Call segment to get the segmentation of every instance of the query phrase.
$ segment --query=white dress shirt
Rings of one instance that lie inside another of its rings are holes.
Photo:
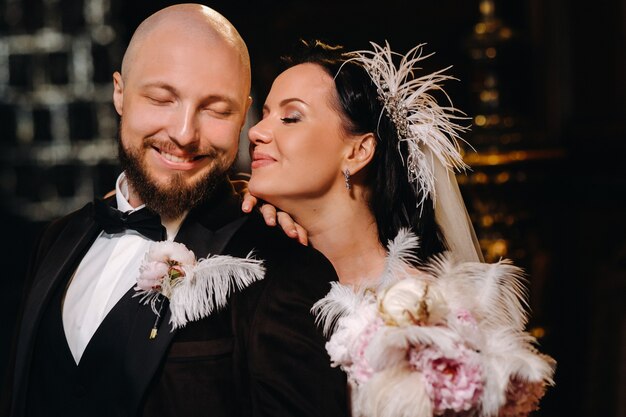
[[[102,232],[94,242],[80,263],[71,280],[64,299],[62,310],[63,325],[68,345],[77,364],[78,364],[90,340],[106,316],[129,289],[135,285],[139,272],[140,264],[153,242],[133,230],[129,230],[113,234]],[[131,212],[142,209],[145,205],[134,208],[129,204],[129,185],[123,172],[116,181],[116,196],[118,211]],[[176,235],[185,216],[170,222],[163,222],[167,232],[167,240],[173,240]]]

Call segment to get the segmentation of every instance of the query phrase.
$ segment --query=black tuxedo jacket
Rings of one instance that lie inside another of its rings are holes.
[[[155,316],[149,306],[141,305],[131,289],[111,311],[93,336],[78,366],[73,362],[62,330],[61,303],[69,278],[102,229],[94,222],[92,204],[52,224],[42,236],[30,267],[26,285],[30,290],[22,311],[10,383],[6,388],[11,406],[11,416],[39,415],[90,416],[347,416],[346,380],[343,374],[330,366],[323,339],[310,311],[311,305],[327,293],[336,275],[330,263],[318,252],[294,242],[278,230],[266,227],[258,214],[241,215],[239,200],[227,182],[219,187],[210,201],[192,210],[183,223],[175,240],[184,244],[200,258],[210,253],[244,257],[252,250],[266,265],[265,278],[233,296],[226,309],[176,331],[170,331],[168,310],[154,340],[148,338]]]

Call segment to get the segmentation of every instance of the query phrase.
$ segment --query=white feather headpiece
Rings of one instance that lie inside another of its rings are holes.
[[[346,62],[357,62],[365,68],[378,90],[379,98],[383,104],[385,112],[395,126],[398,136],[398,149],[408,172],[408,179],[415,187],[416,196],[422,191],[419,207],[429,195],[434,202],[436,198],[435,187],[436,180],[433,157],[450,171],[467,169],[461,155],[459,143],[461,139],[459,133],[467,129],[454,121],[465,118],[456,114],[463,113],[451,106],[440,106],[431,94],[432,91],[440,91],[451,101],[441,86],[443,82],[454,78],[443,73],[450,67],[422,76],[416,76],[419,62],[433,54],[422,56],[423,44],[416,46],[405,55],[393,52],[386,41],[384,47],[370,41],[374,50],[363,50],[351,52],[352,57]],[[401,151],[401,143],[406,143],[408,151],[406,155]]]

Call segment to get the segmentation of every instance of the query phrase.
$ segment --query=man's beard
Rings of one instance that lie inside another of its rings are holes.
[[[165,218],[177,218],[181,216],[187,211],[199,205],[210,197],[217,185],[225,179],[229,166],[216,161],[217,153],[213,151],[205,157],[214,159],[214,164],[206,174],[192,184],[186,184],[182,173],[176,173],[171,176],[170,183],[166,185],[157,184],[150,176],[148,171],[143,163],[145,148],[135,152],[127,149],[123,146],[121,138],[118,138],[118,149],[120,164],[133,190],[147,207]]]

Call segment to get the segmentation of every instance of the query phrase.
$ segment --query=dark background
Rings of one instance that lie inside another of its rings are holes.
[[[450,0],[428,1],[389,0],[352,2],[308,1],[223,1],[205,2],[231,20],[248,44],[253,66],[253,96],[258,107],[279,70],[278,61],[299,38],[320,38],[355,49],[368,48],[368,41],[389,41],[393,49],[402,53],[419,43],[427,42],[426,52],[437,52],[423,64],[428,72],[452,65],[450,73],[461,80],[445,84],[456,106],[466,111],[474,126],[466,137],[479,153],[466,155],[474,170],[459,179],[487,259],[509,257],[528,271],[533,316],[528,329],[539,338],[541,350],[557,358],[556,386],[545,396],[539,416],[626,416],[626,172],[626,0],[583,2],[530,0],[495,1],[495,15],[483,8],[491,2]],[[0,5],[0,180],[4,264],[2,280],[0,372],[4,370],[13,322],[19,303],[21,281],[35,236],[47,220],[76,208],[111,189],[118,173],[114,151],[115,119],[110,102],[110,73],[119,67],[122,51],[136,25],[151,13],[174,2],[147,0],[132,1],[66,0],[4,0]],[[64,35],[65,47],[20,46],[19,37],[41,34],[42,27]],[[89,43],[88,83],[80,75],[80,43],[76,39]],[[105,4],[99,20],[85,17],[88,4]],[[104,25],[114,32],[114,38],[92,29]],[[68,121],[66,128],[58,128],[58,118]],[[493,122],[481,124],[480,115]],[[495,57],[485,57],[491,47]]]

